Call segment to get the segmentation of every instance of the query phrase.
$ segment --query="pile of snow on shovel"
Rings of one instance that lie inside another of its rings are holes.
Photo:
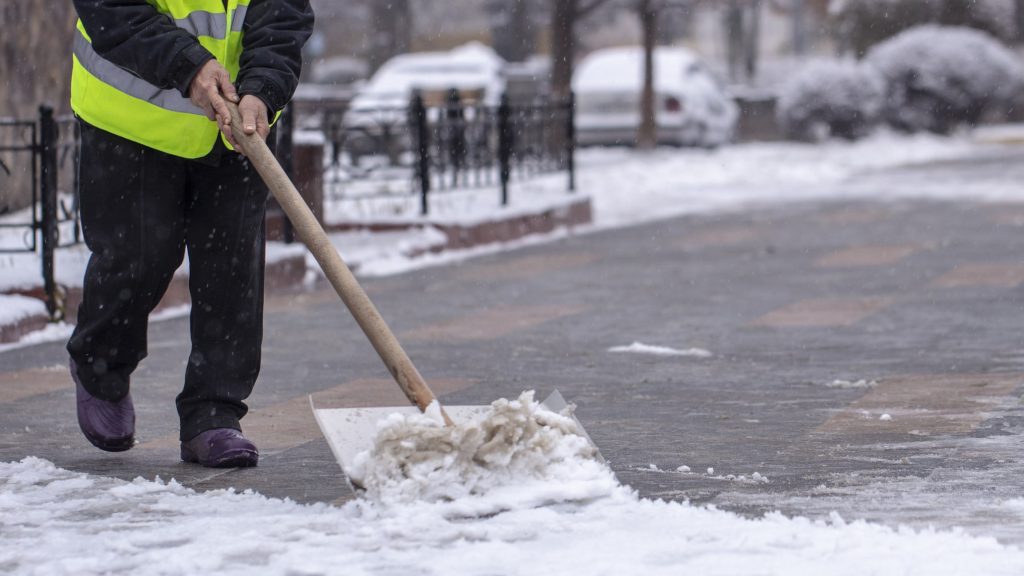
[[[535,506],[550,501],[579,501],[606,495],[617,486],[614,476],[599,459],[597,450],[585,435],[569,409],[561,413],[550,411],[535,400],[530,390],[514,400],[502,399],[495,401],[482,419],[445,426],[435,403],[425,414],[393,414],[379,424],[373,447],[355,457],[352,479],[365,488],[368,499],[388,504],[422,501],[456,501],[471,496],[488,495],[489,500],[522,502],[527,497]]]

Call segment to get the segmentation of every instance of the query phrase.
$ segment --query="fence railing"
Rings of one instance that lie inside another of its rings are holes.
[[[71,116],[55,117],[52,107],[40,106],[38,120],[22,120],[0,119],[0,171],[4,172],[7,181],[5,193],[25,195],[30,198],[30,207],[24,220],[0,219],[0,231],[14,231],[15,241],[0,243],[0,253],[39,252],[41,256],[41,273],[46,304],[51,317],[59,319],[62,309],[62,296],[54,275],[56,248],[77,244],[82,241],[79,223],[77,170],[79,159],[79,133],[77,121]],[[61,186],[64,179],[69,181],[60,194]]]
[[[540,175],[566,171],[568,191],[575,190],[575,144],[574,99],[514,105],[504,96],[498,106],[463,101],[459,93],[453,89],[442,102],[429,105],[423,95],[416,93],[407,107],[377,108],[352,108],[346,111],[326,114],[321,123],[327,145],[325,196],[333,200],[352,200],[419,195],[419,213],[426,215],[430,208],[431,193],[495,187],[499,190],[501,205],[508,205],[510,184]]]
[[[419,93],[406,108],[351,110],[343,114],[326,114],[322,124],[327,143],[326,193],[335,199],[418,195],[420,213],[428,214],[430,194],[457,190],[497,187],[502,205],[508,205],[510,183],[565,170],[568,192],[575,190],[575,149],[574,100],[512,105],[506,97],[496,106],[462,101],[454,91],[443,102],[428,105]],[[28,199],[24,218],[0,214],[0,253],[39,252],[44,295],[51,318],[60,319],[63,309],[63,295],[54,275],[55,249],[82,243],[79,221],[79,195],[80,131],[74,116],[55,116],[51,107],[41,106],[37,120],[0,119],[0,192]],[[293,117],[289,106],[278,129],[277,154],[286,170],[292,174]],[[290,240],[290,231],[286,226],[285,239]]]

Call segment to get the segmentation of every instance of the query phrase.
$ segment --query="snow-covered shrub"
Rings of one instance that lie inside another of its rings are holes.
[[[986,111],[1000,107],[1009,107],[1024,84],[1024,71],[1011,51],[988,34],[971,29],[928,25],[906,31],[878,45],[869,51],[865,61],[880,72],[886,84],[886,98],[883,113],[887,122],[899,129],[910,131],[924,130],[946,134],[961,124],[975,124]]]
[[[823,61],[810,63],[782,87],[777,104],[777,118],[781,128],[790,137],[805,140],[817,140],[830,136],[848,139],[856,139],[865,135],[878,123],[884,102],[885,86],[879,74],[871,68],[852,61]]]
[[[986,31],[1004,40],[1011,40],[1016,34],[1016,0],[830,0],[829,11],[840,37],[857,55],[863,55],[870,47],[907,29],[924,24],[940,24],[950,26],[964,26]]]

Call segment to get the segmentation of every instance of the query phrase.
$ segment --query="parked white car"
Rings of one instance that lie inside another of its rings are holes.
[[[502,71],[507,63],[490,48],[482,44],[473,42],[446,52],[428,52],[399,55],[385,63],[359,92],[353,101],[344,122],[346,126],[368,128],[389,120],[392,115],[397,123],[405,120],[414,91],[421,91],[429,104],[439,104],[451,89],[457,89],[467,101],[475,99],[487,106],[497,106],[506,86]]]
[[[734,101],[696,55],[687,49],[663,47],[656,49],[654,56],[657,133],[659,144],[713,147],[729,142],[733,137],[739,112]],[[577,99],[576,119],[578,142],[582,145],[633,145],[641,119],[640,107],[643,78],[643,50],[639,47],[624,47],[596,51],[587,56],[578,67],[573,80],[573,86]]]

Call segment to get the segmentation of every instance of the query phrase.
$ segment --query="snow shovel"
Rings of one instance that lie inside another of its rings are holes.
[[[296,234],[307,247],[321,267],[326,277],[368,338],[396,382],[413,406],[346,409],[316,409],[310,396],[310,403],[317,421],[342,469],[348,478],[354,456],[371,447],[375,435],[377,422],[392,413],[408,413],[418,408],[422,413],[435,402],[446,425],[453,425],[449,412],[461,419],[470,419],[486,412],[489,406],[455,406],[443,408],[349,268],[338,253],[324,230],[262,138],[244,133],[238,107],[228,101],[234,138],[276,199],[291,222]],[[556,390],[542,405],[557,413],[568,405]]]

